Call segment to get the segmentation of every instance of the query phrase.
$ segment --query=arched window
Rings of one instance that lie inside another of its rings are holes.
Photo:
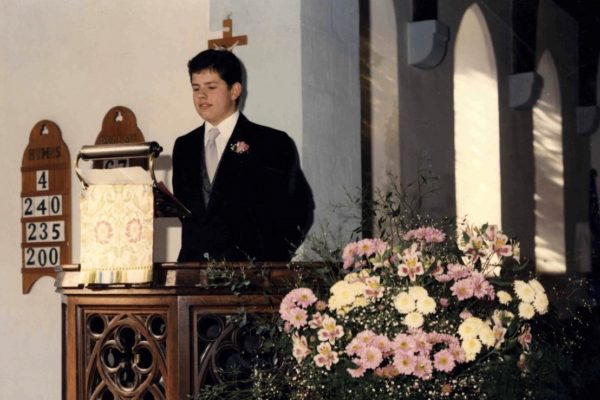
[[[544,86],[542,94],[533,109],[533,133],[535,176],[535,188],[534,192],[535,210],[535,248],[536,268],[538,272],[553,273],[566,273],[565,246],[564,189],[564,177],[561,99],[557,70],[550,52],[546,50],[540,59],[537,70],[538,74],[542,76],[544,81]]]
[[[498,95],[496,62],[491,39],[484,16],[478,5],[474,4],[465,12],[458,31],[454,51],[454,107],[456,212],[459,219],[466,216],[469,222],[477,224],[490,223],[501,225],[501,201],[500,156]]]

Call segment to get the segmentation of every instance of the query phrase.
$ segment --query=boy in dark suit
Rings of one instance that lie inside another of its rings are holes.
[[[312,225],[314,204],[311,190],[299,166],[299,159],[295,144],[286,133],[250,122],[237,108],[242,90],[242,65],[238,58],[230,51],[209,49],[200,53],[189,61],[188,66],[196,111],[206,121],[203,125],[176,140],[173,152],[173,187],[175,196],[191,210],[192,216],[182,220],[182,245],[178,261],[199,261],[209,259],[235,261],[252,260],[263,261],[289,261]]]

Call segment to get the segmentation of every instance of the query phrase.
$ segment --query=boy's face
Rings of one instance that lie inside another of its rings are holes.
[[[230,89],[227,84],[216,71],[210,70],[203,70],[197,73],[192,73],[191,78],[191,83],[193,91],[193,99],[196,110],[201,117],[206,121],[216,126],[225,119],[236,111],[237,107],[236,103],[236,99],[240,96],[242,88],[240,83],[234,83]]]

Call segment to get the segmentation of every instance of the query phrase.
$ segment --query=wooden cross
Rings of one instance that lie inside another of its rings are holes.
[[[223,48],[231,51],[234,47],[242,45],[246,45],[248,40],[247,35],[237,36],[232,36],[232,18],[228,18],[223,20],[223,37],[218,39],[213,39],[208,41],[208,47],[213,49],[218,48]]]

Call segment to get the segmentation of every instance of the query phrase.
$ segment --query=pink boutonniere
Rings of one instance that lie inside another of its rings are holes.
[[[231,150],[238,154],[243,154],[248,152],[250,147],[246,142],[242,141],[239,141],[231,145]]]

